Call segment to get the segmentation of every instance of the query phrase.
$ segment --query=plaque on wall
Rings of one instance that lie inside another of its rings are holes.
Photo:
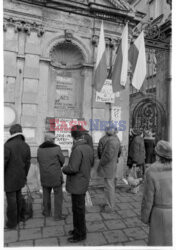
[[[74,101],[75,83],[74,78],[69,77],[65,76],[57,75],[56,78],[56,95],[55,104],[55,108],[64,109],[70,107],[70,108],[74,108],[73,104],[74,102]]]
[[[67,117],[73,118],[77,117],[78,118],[82,116],[80,105],[78,105],[77,101],[79,94],[78,87],[76,84],[76,80],[73,76],[72,74],[67,74],[72,72],[63,72],[56,75],[56,89],[54,107],[54,116],[56,117],[69,118]]]

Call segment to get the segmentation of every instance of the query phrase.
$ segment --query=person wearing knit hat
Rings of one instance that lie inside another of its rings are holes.
[[[67,233],[71,236],[67,239],[71,243],[75,243],[84,240],[86,237],[86,231],[85,208],[85,195],[88,189],[90,178],[91,167],[93,166],[94,161],[93,150],[87,143],[83,138],[84,132],[83,126],[76,125],[71,128],[71,136],[73,137],[74,141],[71,154],[70,156],[68,165],[64,166],[62,172],[67,175],[66,184],[66,189],[71,195],[72,202],[73,222],[73,230],[71,230]]]
[[[120,141],[116,133],[117,133],[117,127],[113,124],[111,124],[105,128],[106,135],[101,138],[98,145],[98,155],[100,159],[99,164],[97,170],[97,174],[104,179],[104,204],[102,204],[102,207],[101,212],[113,213],[115,209],[115,180],[117,168],[118,159],[119,159],[121,152],[121,148]]]
[[[157,144],[155,148],[156,158],[156,162],[153,163],[146,171],[144,185],[144,190],[141,209],[141,218],[144,223],[149,224],[149,231],[148,246],[172,246],[172,149],[170,143],[161,139]]]
[[[25,141],[25,137],[22,132],[22,128],[20,124],[15,124],[10,127],[9,131],[11,136],[6,142],[4,146],[4,188],[6,193],[7,203],[7,217],[6,228],[10,229],[15,228],[22,218],[21,210],[22,206],[22,199],[21,190],[25,185],[28,173],[30,166],[31,154],[29,145]]]
[[[157,154],[160,158],[160,160],[162,159],[171,160],[172,158],[172,150],[170,145],[167,141],[161,140],[157,143],[157,147],[156,145],[155,150],[156,156]]]
[[[46,217],[51,216],[51,192],[53,188],[54,194],[54,220],[60,220],[65,219],[65,218],[62,213],[63,196],[62,187],[63,181],[63,177],[61,169],[65,161],[65,158],[61,150],[60,146],[54,143],[55,137],[54,133],[50,132],[46,132],[44,136],[45,140],[39,147],[37,151],[37,157],[39,164],[40,174],[40,178],[43,191],[43,210],[42,214]]]

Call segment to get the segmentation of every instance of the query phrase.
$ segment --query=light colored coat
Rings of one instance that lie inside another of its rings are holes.
[[[159,162],[154,162],[150,168],[146,170],[146,173],[144,185],[144,191],[141,210],[141,218],[144,223],[149,224],[149,233],[148,246],[172,246],[172,173],[171,164],[167,163],[168,164],[163,164]]]
[[[118,159],[120,150],[121,150],[120,146],[120,142],[119,138],[115,135],[111,135],[113,136],[109,136],[105,143],[104,148],[102,152],[102,154],[97,171],[97,172],[100,177],[109,178],[114,178],[116,173]]]

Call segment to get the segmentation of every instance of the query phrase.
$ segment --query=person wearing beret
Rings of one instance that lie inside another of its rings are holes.
[[[99,154],[100,158],[99,164],[97,170],[97,174],[104,179],[104,204],[102,205],[101,212],[110,213],[114,213],[115,209],[115,179],[117,168],[118,159],[119,159],[121,152],[121,146],[120,141],[117,135],[118,131],[116,126],[112,124],[112,125],[107,126],[105,130],[106,131],[106,135],[100,139],[98,149]]]
[[[89,146],[87,142],[84,138],[84,131],[83,127],[79,125],[76,125],[71,128],[71,135],[73,138],[73,144],[72,151],[70,156],[68,165],[64,166],[62,172],[67,175],[66,184],[66,188],[67,192],[71,194],[72,205],[73,219],[73,230],[71,230],[67,233],[71,236],[67,239],[71,243],[76,243],[85,239],[86,239],[86,231],[85,208],[85,196],[88,189],[90,178],[91,167],[93,166],[94,162],[93,149]]]
[[[172,246],[172,163],[172,150],[170,144],[166,141],[162,140],[157,143],[157,145],[155,148],[156,158],[156,162],[151,165],[146,171],[144,183],[144,189],[142,202],[141,209],[141,218],[143,222],[149,225],[149,231],[148,246]]]

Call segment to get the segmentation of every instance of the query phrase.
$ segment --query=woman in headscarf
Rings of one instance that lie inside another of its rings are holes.
[[[141,218],[144,223],[149,224],[149,233],[148,246],[172,246],[172,168],[171,164],[172,158],[172,150],[170,144],[167,142],[162,140],[157,143],[157,145],[155,148],[156,158],[156,162],[151,165],[146,171],[144,186],[144,190],[141,211]]]

